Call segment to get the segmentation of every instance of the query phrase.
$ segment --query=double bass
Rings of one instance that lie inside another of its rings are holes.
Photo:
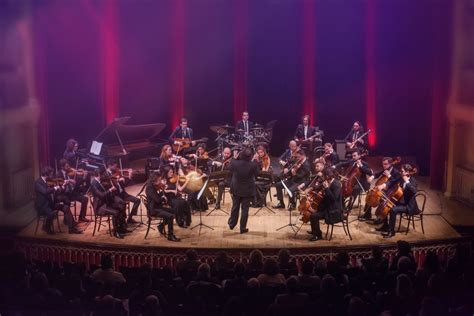
[[[378,178],[374,180],[374,186],[367,193],[366,199],[365,201],[366,205],[370,206],[371,207],[375,207],[379,205],[383,192],[377,188],[379,186],[386,183],[389,179],[383,172]],[[392,162],[392,166],[397,164],[400,163],[401,159],[400,157],[395,157]]]

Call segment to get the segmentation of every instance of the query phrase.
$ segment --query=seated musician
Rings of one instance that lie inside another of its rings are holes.
[[[230,162],[233,159],[231,150],[228,146],[223,149],[222,155],[218,159],[213,161],[212,164],[214,167],[214,171],[221,172],[229,169]],[[215,208],[220,210],[220,205],[224,191],[226,187],[230,187],[230,177],[226,177],[222,179],[217,183],[218,191],[216,204]]]
[[[183,140],[187,140],[190,141],[190,144],[193,148],[196,144],[196,143],[193,139],[193,132],[192,128],[188,127],[188,121],[187,119],[183,117],[180,121],[180,125],[177,127],[175,129],[172,133],[169,138],[170,143],[173,144],[184,145]]]
[[[284,181],[284,183],[289,190],[294,194],[290,199],[290,203],[289,208],[290,211],[296,209],[296,199],[295,194],[297,190],[299,185],[307,181],[310,176],[311,171],[311,167],[309,162],[303,150],[297,150],[295,155],[296,159],[295,163],[289,168],[285,166],[283,173],[283,178],[289,178],[286,180],[282,180],[276,183],[277,196],[279,203],[273,207],[276,208],[286,208],[283,199],[283,191],[284,187],[282,182]]]
[[[173,220],[175,216],[173,208],[169,207],[167,198],[164,191],[160,188],[163,184],[162,178],[159,174],[153,173],[150,178],[146,186],[145,191],[146,196],[148,204],[147,207],[151,216],[155,216],[163,218],[164,223],[158,225],[158,229],[161,234],[164,234],[164,224],[166,224],[168,229],[167,238],[170,241],[180,241],[180,239],[174,235],[174,229]]]
[[[382,160],[382,166],[383,170],[375,174],[370,178],[371,183],[373,179],[377,179],[383,175],[384,175],[388,178],[388,182],[393,183],[394,183],[398,182],[401,176],[399,171],[395,168],[393,166],[393,158],[389,157],[384,157]],[[361,217],[360,220],[370,220],[372,217],[371,208],[369,205],[365,205],[364,209],[364,213]],[[376,189],[381,189],[386,187],[385,185],[385,187],[381,185]]]
[[[352,159],[337,164],[333,167],[337,169],[342,167],[348,170],[355,167],[360,169],[360,177],[358,177],[356,182],[352,190],[351,200],[349,204],[351,209],[356,197],[360,194],[366,191],[370,188],[369,179],[373,173],[371,169],[367,163],[362,160],[362,154],[357,150],[352,152],[351,157]]]
[[[329,168],[325,168],[323,174],[324,180],[322,184],[324,192],[323,198],[319,206],[317,211],[313,212],[310,217],[311,231],[307,231],[311,235],[310,241],[316,241],[322,239],[322,234],[319,223],[320,219],[324,219],[329,223],[334,223],[339,222],[342,218],[343,205],[342,204],[342,191],[341,182],[337,179],[335,179],[334,171]]]
[[[396,216],[404,213],[408,213],[410,215],[418,214],[420,211],[418,207],[417,202],[415,197],[417,190],[417,183],[413,175],[417,171],[409,164],[404,164],[401,168],[401,178],[396,182],[403,190],[403,196],[399,202],[392,208],[389,214],[389,220],[388,231],[383,235],[388,238],[393,237],[395,233]],[[389,182],[394,182],[393,179]]]
[[[163,170],[164,167],[169,165],[176,169],[177,167],[177,159],[175,155],[173,154],[172,147],[169,145],[164,145],[161,150],[159,161],[159,170]]]
[[[70,183],[66,184],[66,188],[63,193],[65,201],[68,205],[72,201],[76,201],[81,203],[81,211],[79,214],[79,221],[84,222],[90,222],[86,217],[87,211],[87,205],[89,201],[83,190],[86,180],[84,175],[78,176],[73,174],[78,172],[76,170],[72,169],[66,159],[60,159],[59,162],[59,171],[56,177],[64,180]]]
[[[266,151],[265,146],[258,146],[252,160],[258,164],[259,169],[260,173],[265,172],[271,172],[270,158]],[[255,198],[252,205],[254,207],[262,207],[266,202],[266,196],[271,186],[271,182],[265,182],[256,180],[256,191]]]
[[[74,139],[68,139],[66,143],[66,148],[63,154],[63,159],[66,159],[70,166],[76,166],[77,162],[79,158],[77,154],[78,146],[78,142]]]
[[[102,183],[101,179],[100,170],[95,170],[91,179],[91,184],[90,189],[93,196],[93,204],[94,210],[96,215],[102,215],[100,216],[110,215],[112,216],[113,236],[120,239],[123,239],[123,236],[120,222],[123,217],[125,210],[125,205],[124,203],[114,199],[114,197],[117,191],[116,187],[108,180],[106,183],[107,187]]]
[[[300,184],[298,187],[299,190],[304,190],[306,193],[315,188],[313,187],[318,184],[323,177],[323,172],[325,168],[325,165],[323,160],[319,160],[314,163],[314,166],[315,172],[314,177],[313,177],[309,179],[305,182]]]
[[[360,122],[359,121],[355,121],[350,131],[347,135],[345,139],[346,141],[346,149],[348,153],[349,153],[357,149],[357,151],[358,149],[361,153],[366,151],[367,147],[368,141],[367,135],[361,138],[360,137],[364,134],[364,130]]]
[[[133,216],[137,216],[138,208],[141,202],[139,198],[129,194],[126,190],[125,187],[131,179],[131,172],[129,172],[128,177],[123,176],[121,171],[116,161],[114,160],[109,160],[107,163],[107,168],[106,172],[108,176],[115,177],[118,179],[115,181],[113,183],[117,190],[117,196],[124,201],[132,203],[133,205],[131,208],[127,221],[128,224],[132,224],[137,223],[133,218]]]
[[[166,187],[165,185],[164,191],[170,205],[174,209],[176,216],[176,221],[179,227],[187,228],[191,223],[191,212],[189,204],[180,196],[186,186],[188,180],[186,178],[181,186],[179,177],[170,166],[166,166],[163,171]]]
[[[295,157],[295,154],[298,149],[299,149],[297,145],[296,141],[293,140],[289,142],[288,148],[279,158],[279,163],[281,167],[283,167],[288,164],[289,160],[293,157]]]
[[[192,211],[197,212],[204,211],[208,210],[208,205],[207,200],[204,194],[198,199],[199,192],[187,190],[187,186],[183,186],[183,190],[188,194],[188,202],[190,206]],[[186,158],[181,158],[180,160],[178,174],[180,176],[185,176],[192,172],[196,172],[194,168]],[[203,174],[199,178],[204,179],[207,175]]]
[[[328,168],[339,163],[339,157],[335,151],[331,143],[325,143],[324,146],[324,151],[323,155],[319,158],[317,159],[324,159],[324,162]]]
[[[254,123],[250,121],[249,120],[249,113],[248,111],[244,111],[242,114],[242,120],[237,122],[236,125],[236,132],[242,132],[246,135],[248,135],[253,127],[254,127]]]
[[[53,168],[45,167],[41,173],[41,177],[35,181],[35,208],[38,214],[47,216],[42,228],[47,234],[54,234],[52,227],[52,222],[56,211],[62,211],[64,214],[64,221],[68,227],[70,234],[80,234],[83,232],[76,228],[76,223],[71,213],[69,204],[58,201],[55,196],[62,190],[64,190],[63,186],[56,184],[53,186],[47,183],[53,178],[54,172]]]
[[[191,165],[198,173],[202,173],[206,178],[210,173],[210,162],[208,153],[206,150],[206,143],[201,143],[197,145],[196,153],[188,154],[187,157],[191,159],[190,162]],[[210,205],[216,203],[216,200],[208,186],[204,191],[203,194],[208,200]]]

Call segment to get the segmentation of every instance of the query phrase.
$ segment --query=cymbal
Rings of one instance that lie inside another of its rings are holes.
[[[254,126],[254,128],[263,128],[264,126],[258,123],[255,123]]]
[[[210,125],[210,130],[216,133],[221,134],[227,134],[229,130],[233,130],[234,128],[235,127],[225,124],[227,125],[211,126]]]
[[[263,130],[263,126],[261,125],[253,127],[249,130],[253,131],[258,130]]]

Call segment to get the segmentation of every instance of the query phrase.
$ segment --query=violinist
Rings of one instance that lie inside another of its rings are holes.
[[[208,205],[207,200],[204,194],[198,199],[198,192],[188,190],[187,187],[189,185],[189,181],[187,186],[183,186],[183,190],[187,193],[188,197],[188,202],[190,206],[192,211],[199,212],[208,210]],[[179,166],[178,175],[182,177],[186,176],[192,172],[196,172],[193,167],[187,159],[183,157],[184,158],[180,158],[180,162]],[[202,179],[206,177],[205,173],[198,176]]]
[[[127,221],[128,224],[133,224],[137,223],[133,218],[133,216],[137,216],[138,208],[141,202],[140,199],[128,193],[125,188],[127,184],[131,179],[131,173],[128,174],[128,178],[124,176],[117,163],[115,160],[109,160],[107,163],[106,175],[115,179],[111,182],[113,183],[117,190],[117,196],[124,201],[132,203],[133,205],[128,216]]]
[[[354,185],[351,190],[351,195],[352,201],[351,206],[355,199],[355,198],[364,191],[367,191],[370,187],[368,180],[372,176],[373,172],[369,166],[366,162],[362,160],[362,156],[360,150],[356,150],[352,152],[351,157],[352,159],[347,161],[341,162],[332,167],[337,169],[343,167],[345,167],[348,172],[350,172],[352,168],[358,168],[360,171],[360,176],[356,180]]]
[[[293,140],[289,142],[288,148],[279,158],[279,163],[281,167],[283,167],[287,165],[290,160],[296,156],[296,151],[299,149],[297,145],[296,141]]]
[[[324,151],[323,155],[319,158],[317,159],[323,159],[327,167],[330,167],[339,163],[339,157],[336,152],[335,152],[331,143],[325,143],[324,146]]]
[[[318,208],[317,212],[313,212],[310,217],[311,231],[307,231],[311,236],[309,240],[312,241],[316,241],[322,239],[322,234],[319,221],[323,219],[330,223],[334,223],[339,222],[342,218],[342,212],[343,208],[342,201],[342,189],[341,182],[335,178],[334,171],[329,168],[325,168],[323,174],[324,180],[322,183],[324,190],[324,196]]]
[[[79,221],[84,222],[89,222],[90,220],[86,218],[88,199],[86,195],[81,192],[81,188],[83,188],[86,181],[85,175],[78,176],[78,171],[70,167],[70,166],[66,159],[61,159],[59,162],[60,169],[56,176],[58,178],[62,179],[67,182],[66,189],[62,192],[63,198],[69,205],[71,201],[75,201],[80,202],[81,206],[79,218]]]
[[[252,160],[258,164],[259,169],[260,173],[265,172],[270,172],[271,170],[270,162],[270,158],[266,151],[265,146],[258,146]],[[266,195],[270,189],[271,183],[263,181],[256,181],[256,192],[254,201],[252,206],[257,208],[262,207],[265,203]]]
[[[162,170],[165,166],[169,165],[176,169],[178,164],[177,161],[177,157],[173,154],[172,147],[167,144],[162,147],[159,160],[159,169]]]
[[[58,183],[50,183],[53,177],[54,171],[51,167],[45,167],[41,173],[41,177],[35,181],[35,208],[39,216],[40,215],[45,215],[46,219],[42,228],[46,233],[51,235],[55,233],[52,228],[52,222],[56,211],[62,211],[64,214],[64,220],[69,229],[69,234],[80,234],[83,232],[76,228],[76,224],[70,210],[70,205],[66,203],[60,202],[55,198],[56,193],[64,188]]]
[[[119,239],[123,239],[123,229],[122,224],[125,213],[125,203],[119,199],[113,199],[117,191],[116,187],[111,183],[110,177],[105,181],[106,178],[101,179],[100,170],[95,170],[91,179],[91,187],[90,187],[93,198],[93,205],[95,214],[101,216],[110,215],[112,216],[113,236]]]
[[[403,189],[403,196],[401,200],[397,202],[395,206],[391,210],[389,214],[389,223],[387,232],[382,234],[386,238],[394,237],[395,233],[396,216],[404,213],[408,213],[410,215],[418,214],[420,211],[418,207],[417,202],[415,197],[417,190],[417,183],[413,175],[417,170],[409,164],[404,164],[401,168],[401,176],[396,183]],[[394,183],[393,178],[390,182]]]
[[[283,201],[283,181],[288,189],[294,194],[290,199],[289,210],[294,210],[296,207],[296,202],[295,193],[298,189],[298,186],[308,180],[311,172],[311,168],[309,163],[303,150],[300,149],[295,152],[296,162],[289,168],[285,168],[283,173],[290,178],[287,180],[283,180],[283,179],[276,184],[277,196],[279,203],[273,206],[275,208],[285,208],[285,205]]]
[[[364,134],[364,130],[360,122],[359,121],[355,121],[350,131],[345,138],[346,142],[346,151],[349,153],[354,152],[352,151],[358,150],[359,152],[363,152],[367,149],[367,145],[368,141],[367,135],[361,138],[360,137]]]
[[[248,111],[244,111],[242,114],[242,120],[237,122],[236,125],[236,132],[238,133],[240,132],[245,134],[243,135],[248,135],[251,133],[250,132],[254,126],[254,123],[250,121],[249,120],[249,113]]]
[[[164,191],[164,182],[162,178],[159,174],[153,173],[147,183],[145,190],[146,197],[148,202],[147,208],[149,211],[149,215],[163,218],[163,223],[158,225],[158,229],[161,234],[164,234],[164,223],[168,228],[167,240],[177,242],[181,240],[174,235],[174,229],[173,220],[175,216],[173,209],[169,207],[168,200]]]
[[[77,154],[78,148],[78,144],[77,140],[73,139],[69,139],[66,143],[66,148],[63,154],[63,159],[66,159],[70,166],[75,166],[79,158]]]
[[[231,150],[229,147],[225,147],[220,158],[221,159],[213,160],[212,164],[217,170],[218,171],[224,171],[229,170],[230,163],[233,159]],[[226,187],[230,187],[230,178],[228,177],[224,177],[224,178],[219,180],[217,184],[218,190],[216,204],[215,208],[220,210],[220,202],[221,204],[223,194]]]
[[[176,216],[176,220],[177,224],[181,227],[186,228],[191,225],[191,212],[189,204],[181,197],[181,193],[182,193],[187,184],[188,179],[184,177],[179,177],[170,166],[166,166],[163,171],[164,176],[165,180],[165,186],[164,191],[168,201],[169,205],[174,209]]]
[[[401,176],[399,171],[393,166],[393,158],[389,157],[383,157],[382,160],[382,171],[378,172],[369,178],[370,182],[383,176],[387,177],[389,184],[393,184],[398,182]],[[371,207],[366,204],[364,208],[364,213],[359,220],[365,221],[366,220],[370,220],[372,217]],[[387,187],[381,185],[377,189],[383,190]]]

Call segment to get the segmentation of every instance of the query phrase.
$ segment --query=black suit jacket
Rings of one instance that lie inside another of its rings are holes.
[[[111,197],[113,193],[105,189],[101,183],[95,179],[91,181],[90,190],[91,191],[94,198],[93,203],[94,210],[98,211],[100,207],[107,204],[108,199]]]
[[[231,172],[232,176],[230,187],[230,192],[236,196],[245,197],[249,197],[254,196],[256,188],[255,185],[255,179],[259,172],[258,164],[254,162],[251,162],[243,160],[232,160],[229,167],[229,171]]]
[[[192,128],[186,127],[186,132],[182,131],[184,130],[179,126],[175,128],[175,129],[170,136],[169,139],[169,140],[172,144],[176,138],[190,138],[192,141],[193,137],[193,132]]]
[[[337,165],[339,162],[339,158],[338,154],[334,151],[332,153],[328,155],[325,159],[327,165],[328,164],[330,166]]]
[[[324,195],[323,199],[320,204],[318,210],[326,213],[326,220],[330,223],[335,223],[340,221],[343,208],[342,197],[342,185],[339,180],[335,179],[328,188],[324,189]]]
[[[55,191],[54,188],[49,188],[48,184],[40,177],[35,182],[35,207],[37,211],[40,211],[49,208],[53,209],[54,205],[54,202],[53,195]]]
[[[361,161],[362,163],[362,167],[360,168],[362,175],[359,179],[359,181],[365,190],[366,190],[371,187],[367,180],[367,176],[371,176],[374,174],[369,166],[365,161]],[[348,161],[341,162],[336,165],[336,168],[343,167],[348,168],[354,164],[356,162],[353,160],[346,160]]]
[[[405,205],[407,206],[408,212],[411,215],[415,214],[419,212],[419,210],[415,197],[417,190],[417,183],[414,177],[410,177],[409,182],[405,184],[402,178],[399,180],[399,184],[403,189],[403,197],[400,202],[400,204]]]
[[[299,139],[300,140],[305,139],[304,134],[304,128],[303,124],[299,124],[296,129],[295,134],[295,138]],[[307,137],[308,138],[316,134],[317,129],[313,126],[308,126]]]
[[[360,137],[361,135],[365,133],[366,132],[362,129],[364,128],[360,128],[358,132],[355,132],[351,129],[346,138],[345,137],[346,142],[353,142],[354,138],[354,134],[356,134],[356,138]],[[356,147],[361,148],[366,148],[368,143],[368,138],[366,134],[362,139],[365,142],[362,144],[359,142],[356,143]]]
[[[243,121],[238,121],[236,125],[236,131],[240,130],[244,130],[244,125]],[[250,133],[252,128],[254,127],[254,123],[250,121],[248,121],[248,127],[249,131],[248,132]]]
[[[307,158],[304,163],[300,166],[295,175],[291,177],[291,180],[295,183],[303,183],[307,181],[310,177],[311,171],[311,167],[309,162]]]
[[[148,183],[146,186],[145,192],[147,199],[147,208],[150,210],[163,208],[163,204],[165,203],[165,195],[163,191],[157,192],[157,191],[155,187],[152,183]]]
[[[387,183],[387,188],[391,188],[394,185],[400,182],[401,178],[401,175],[399,170],[393,167],[390,173],[390,175],[391,175]],[[374,173],[374,178],[376,179],[382,175],[383,171],[383,170],[379,172],[375,174]]]

